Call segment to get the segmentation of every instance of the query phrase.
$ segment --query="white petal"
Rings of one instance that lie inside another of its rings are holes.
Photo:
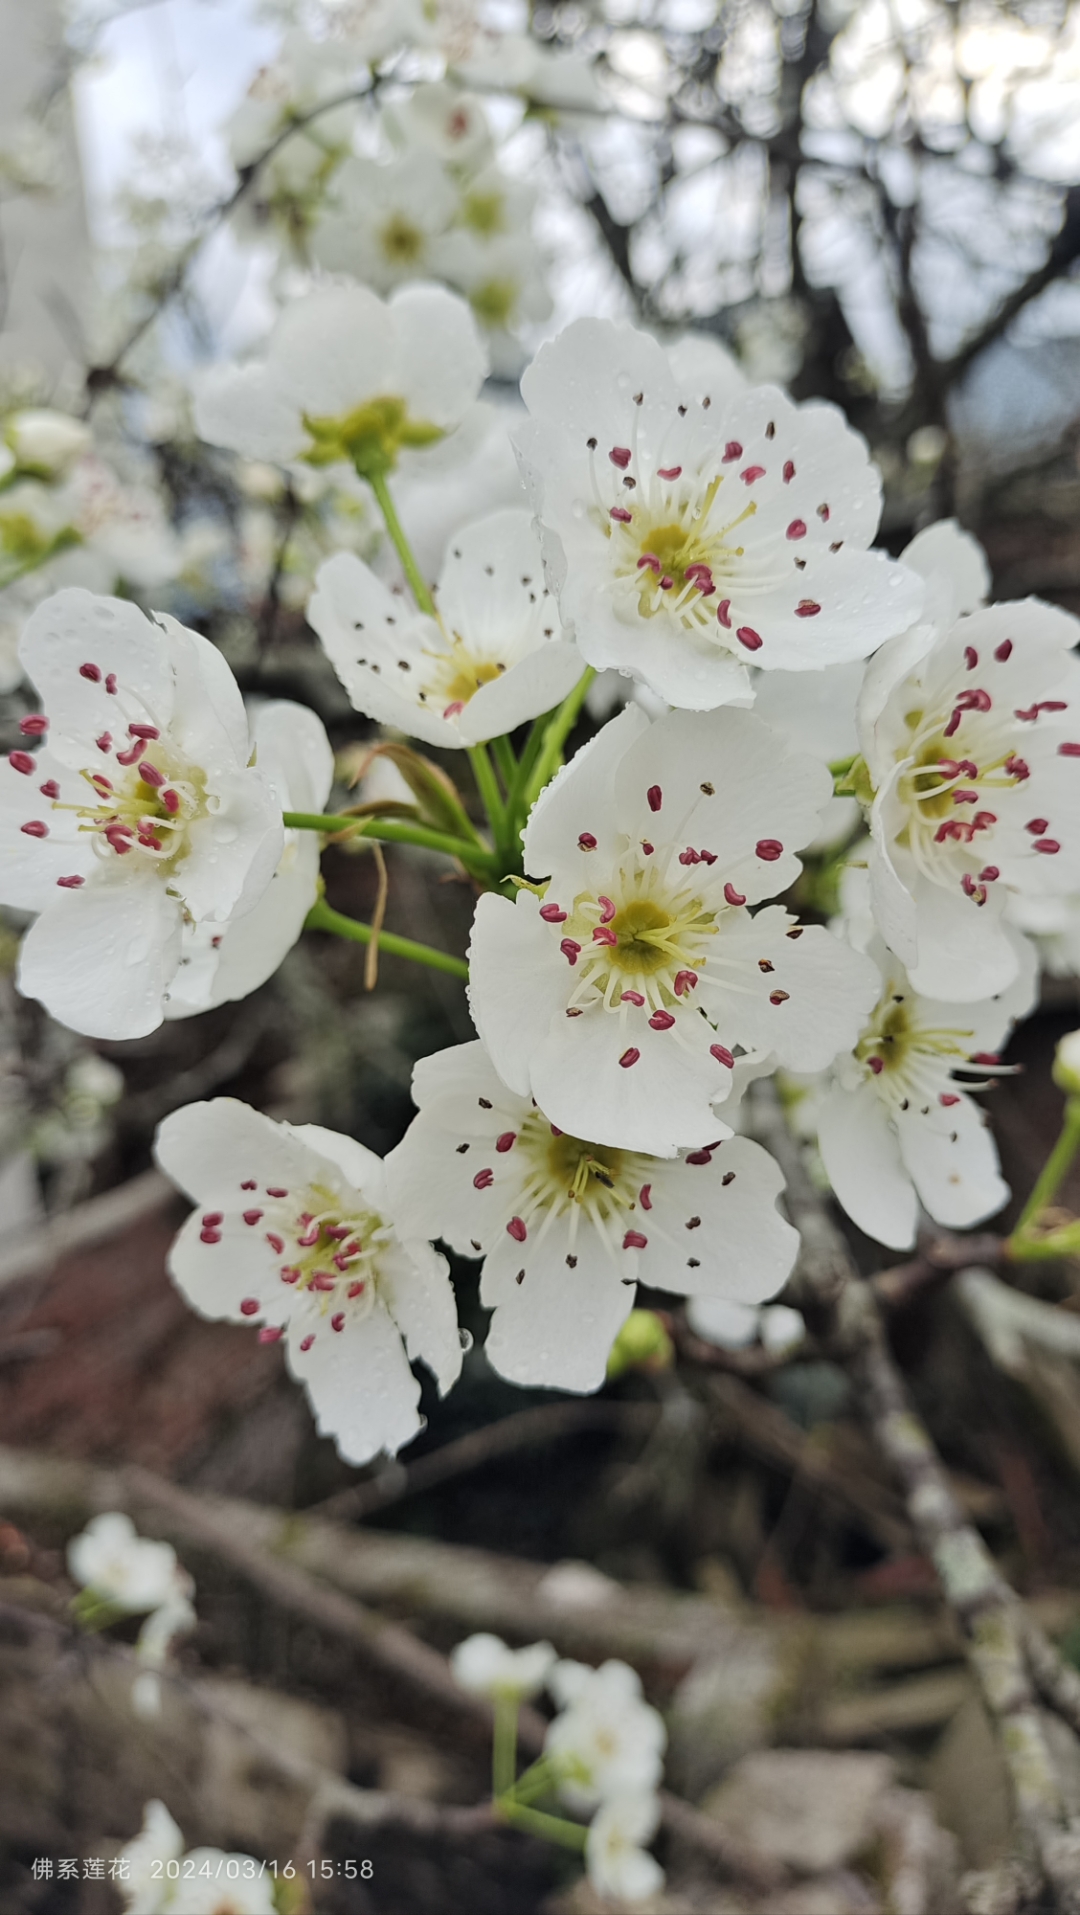
[[[757,668],[805,671],[864,657],[877,638],[901,632],[920,616],[924,598],[924,585],[916,573],[876,552],[845,548],[842,552],[806,562],[806,568],[781,585],[738,600],[738,579],[732,580],[731,620],[752,623],[764,642],[753,656]],[[747,538],[748,562],[754,549]],[[817,604],[817,613],[805,608]]]
[[[932,1106],[928,1117],[914,1106],[897,1116],[901,1155],[926,1210],[939,1223],[951,1229],[966,1229],[999,1211],[1011,1194],[1000,1174],[997,1149],[985,1119],[977,1106],[961,1093],[959,1103],[950,1107]]]
[[[381,1159],[354,1138],[318,1125],[288,1125],[291,1135],[310,1152],[323,1160],[323,1173],[325,1177],[325,1165],[330,1164],[341,1173],[350,1186],[364,1195],[376,1208],[381,1204],[384,1187],[384,1166]],[[317,1176],[320,1169],[317,1163],[309,1174]]]
[[[589,741],[544,789],[533,808],[523,835],[525,870],[538,879],[555,875],[558,882],[584,887],[590,883],[589,873],[614,860],[625,828],[613,802],[613,781],[618,764],[636,739],[650,733],[649,721],[639,707],[630,704]],[[596,849],[580,850],[579,837],[585,831],[597,839]]]
[[[851,1050],[880,993],[880,973],[871,959],[835,938],[821,926],[800,927],[779,907],[767,907],[752,918],[741,914],[734,925],[722,927],[715,963],[720,988],[701,995],[727,1046],[738,1041],[745,1049],[773,1054],[784,1067],[801,1073],[824,1069],[840,1051]],[[729,992],[723,987],[730,976],[734,987]],[[735,976],[726,966],[740,965]]]
[[[949,605],[940,609],[946,619],[975,611],[988,597],[991,586],[991,574],[984,550],[975,538],[960,527],[954,519],[937,521],[917,534],[901,555],[904,564],[918,572],[927,581],[948,581]]]
[[[346,414],[377,393],[394,391],[395,353],[395,325],[385,304],[365,286],[319,286],[285,308],[271,338],[267,368],[299,411],[315,418],[336,418]]]
[[[89,881],[82,889],[61,891],[26,934],[19,957],[18,984],[22,994],[39,999],[57,1020],[84,1034],[111,1040],[144,1036],[162,1023],[164,994],[180,960],[180,908],[153,874],[133,881]]]
[[[900,1147],[881,1101],[871,1086],[863,1085],[855,1092],[834,1088],[823,1101],[818,1116],[819,1149],[836,1197],[849,1216],[870,1236],[896,1250],[909,1249],[915,1241],[918,1212],[915,1190],[901,1160]]]
[[[254,1179],[262,1190],[267,1186],[296,1189],[307,1185],[312,1175],[312,1155],[289,1127],[280,1125],[239,1100],[225,1097],[187,1105],[164,1119],[156,1134],[155,1157],[163,1170],[193,1201],[204,1208],[239,1209],[245,1201],[257,1202],[258,1192],[247,1198],[240,1186]]]
[[[253,729],[257,767],[272,785],[283,809],[321,812],[331,791],[334,772],[333,752],[323,723],[311,709],[289,700],[273,700],[258,708]]]
[[[404,599],[394,594],[354,554],[338,553],[319,568],[307,615],[356,710],[432,744],[454,747],[463,743],[457,726],[444,719],[439,708],[427,709],[407,684],[421,690],[425,648],[440,654],[446,647],[436,624],[413,611]],[[399,658],[409,663],[408,676],[398,665]]]
[[[220,926],[208,919],[195,926],[184,926],[179,966],[169,986],[165,1015],[168,1020],[199,1013],[222,1003],[241,1000],[260,987],[276,972],[287,953],[296,943],[318,894],[320,851],[315,833],[294,833],[299,842],[286,847],[279,869],[253,909]]]
[[[779,1215],[775,1203],[785,1184],[779,1167],[767,1152],[746,1138],[735,1136],[713,1148],[708,1163],[659,1164],[650,1190],[651,1209],[636,1214],[633,1227],[648,1237],[648,1248],[639,1252],[638,1281],[663,1289],[691,1295],[714,1295],[752,1305],[776,1294],[789,1277],[799,1250],[799,1233]]]
[[[675,1030],[654,1032],[641,1014],[631,1032],[617,1015],[595,1008],[572,1020],[558,1013],[543,1041],[531,1048],[531,1089],[540,1107],[554,1124],[570,1134],[620,1148],[669,1157],[679,1148],[700,1145],[727,1134],[729,1128],[714,1112],[713,1100],[727,1095],[731,1074],[709,1053],[714,1034],[704,1020],[687,1013],[688,1041],[680,1042]],[[635,1048],[639,1057],[625,1067],[619,1060]]]
[[[620,1272],[593,1231],[581,1230],[572,1248],[567,1220],[561,1217],[535,1246],[505,1237],[485,1261],[481,1286],[481,1302],[496,1309],[485,1344],[485,1354],[499,1374],[524,1387],[543,1386],[584,1393],[601,1387],[611,1347],[634,1302],[635,1284],[620,1281]],[[517,1274],[523,1267],[526,1275],[519,1284]],[[576,1257],[575,1267],[567,1263],[568,1256]]]
[[[70,807],[79,807],[93,799],[86,782],[61,763],[47,747],[32,753],[34,768],[29,774],[15,770],[8,760],[0,761],[0,901],[15,909],[34,912],[47,910],[57,898],[57,879],[74,875],[87,877],[98,868],[90,836],[79,831],[79,821]],[[54,809],[53,800],[41,791],[42,785],[51,781],[60,786],[59,809]],[[46,825],[49,836],[42,838],[24,832],[23,825]]]
[[[124,692],[142,702],[156,725],[167,728],[173,712],[174,684],[167,641],[161,629],[130,602],[100,596],[78,588],[68,588],[43,601],[26,621],[18,651],[24,670],[38,688],[51,723],[50,744],[59,759],[77,769],[94,759],[93,740],[104,732],[123,732],[116,696],[109,695],[105,681],[113,674]],[[81,675],[80,666],[94,666],[100,675],[96,681]]]
[[[217,365],[198,372],[193,379],[195,432],[208,444],[226,447],[248,458],[286,464],[299,457],[309,442],[296,402],[271,369],[261,362],[242,365]]]
[[[283,852],[284,832],[281,807],[268,781],[255,769],[215,773],[211,788],[215,804],[213,812],[193,819],[187,834],[189,847],[174,881],[187,909],[196,922],[206,919],[222,922],[253,907],[270,883]]]
[[[308,1332],[306,1318],[300,1317],[290,1327],[287,1339],[287,1358],[291,1374],[306,1386],[320,1434],[332,1437],[343,1459],[359,1466],[382,1452],[394,1455],[420,1432],[421,1424],[417,1411],[421,1388],[410,1369],[400,1335],[387,1310],[378,1301],[363,1319],[347,1320],[340,1334],[323,1324],[306,1352],[300,1347]]]
[[[426,1242],[410,1239],[382,1253],[379,1263],[379,1294],[405,1339],[410,1360],[422,1359],[437,1379],[440,1395],[445,1395],[461,1374],[463,1351],[458,1325],[456,1305],[447,1262]]]
[[[169,666],[173,675],[174,697],[170,731],[183,753],[200,765],[239,769],[247,765],[252,750],[247,715],[237,681],[219,649],[200,634],[191,631],[167,614],[155,614],[155,621],[166,632]]]
[[[459,723],[462,744],[473,745],[508,732],[554,708],[569,694],[585,669],[585,662],[575,646],[567,641],[544,641],[498,678],[479,688],[466,706]]]
[[[488,357],[468,303],[441,287],[415,284],[404,288],[391,299],[389,311],[396,335],[395,389],[408,400],[410,416],[443,427],[455,426],[469,404],[477,397],[488,368]]]
[[[544,1041],[555,1017],[563,1015],[568,986],[554,963],[548,926],[540,920],[536,896],[522,891],[515,903],[487,892],[478,900],[468,955],[470,973],[468,991],[472,1019],[502,1079],[520,1095],[530,1095],[529,1058],[536,1045]]]
[[[236,1323],[284,1325],[294,1311],[296,1300],[294,1291],[280,1281],[281,1258],[267,1242],[262,1228],[246,1226],[236,1209],[225,1213],[223,1222],[213,1230],[219,1242],[203,1242],[202,1209],[191,1213],[169,1250],[166,1267],[189,1304],[205,1318]],[[240,1193],[234,1188],[226,1199],[234,1206]]]
[[[914,886],[917,932],[917,963],[907,965],[911,982],[918,993],[956,1004],[991,997],[1006,989],[1018,977],[1019,955],[1002,917],[1007,897],[1000,887],[991,886],[985,906],[979,907],[962,893],[958,885],[947,889],[919,875]]]

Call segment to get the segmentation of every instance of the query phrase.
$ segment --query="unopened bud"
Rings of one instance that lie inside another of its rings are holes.
[[[1070,1096],[1080,1095],[1080,1029],[1064,1036],[1057,1043],[1052,1073],[1055,1083]]]
[[[620,1330],[609,1356],[607,1366],[607,1380],[613,1380],[630,1369],[642,1369],[650,1373],[670,1368],[674,1361],[674,1346],[662,1318],[653,1311],[634,1309]]]

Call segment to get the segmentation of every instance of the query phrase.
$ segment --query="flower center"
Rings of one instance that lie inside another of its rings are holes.
[[[639,865],[629,870],[622,866],[611,881],[611,894],[578,894],[565,921],[556,925],[564,954],[578,973],[570,1001],[571,1008],[602,1004],[606,1010],[619,1010],[623,1004],[668,1013],[686,997],[688,985],[696,983],[718,926],[716,911],[708,907],[693,886],[673,883],[658,869]]]
[[[941,883],[943,864],[953,867],[949,875],[977,905],[983,905],[1000,870],[991,862],[984,862],[998,814],[994,807],[1002,795],[1018,788],[1030,775],[1029,767],[1017,750],[1016,714],[979,685],[969,682],[975,652],[969,652],[967,669],[956,673],[940,702],[931,711],[916,707],[904,716],[909,739],[895,754],[901,768],[897,789],[906,819],[898,841],[909,849],[921,871]],[[1058,849],[1057,842],[1046,837],[1047,820],[1041,833],[1031,827],[1036,849]]]
[[[414,263],[421,257],[424,249],[424,234],[400,213],[393,213],[380,229],[379,238],[381,248],[386,258],[393,263],[407,265]]]
[[[501,676],[507,668],[504,662],[475,656],[458,634],[453,633],[449,650],[445,652],[425,651],[425,656],[431,660],[431,668],[420,695],[421,701],[439,705],[445,718],[452,718],[460,713],[480,688]]]
[[[538,1213],[544,1213],[546,1224],[569,1212],[575,1236],[579,1218],[585,1218],[615,1245],[621,1243],[627,1213],[637,1208],[643,1184],[646,1188],[652,1161],[643,1155],[583,1141],[555,1129],[542,1114],[534,1110],[523,1124],[514,1147],[529,1166],[517,1201],[522,1221],[529,1226]]]
[[[164,866],[175,866],[187,852],[189,825],[208,811],[205,775],[200,769],[186,765],[158,738],[152,759],[145,741],[137,737],[132,746],[116,755],[116,765],[123,768],[118,777],[84,767],[80,774],[90,790],[91,802],[80,806],[54,802],[53,810],[71,810],[79,820],[79,832],[92,834],[94,851],[104,859],[134,855],[136,862],[147,861]]]
[[[970,1048],[974,1034],[971,1029],[932,1027],[918,1023],[916,1006],[906,993],[890,990],[882,995],[856,1047],[855,1056],[865,1066],[884,1102],[906,1111],[912,1101],[926,1106],[934,1102],[948,1106],[959,1101],[959,1091],[952,1089],[952,1071],[970,1069]],[[986,1063],[997,1060],[980,1059],[975,1062],[977,1072]]]
[[[254,1179],[241,1185],[249,1206],[241,1212],[245,1226],[261,1231],[278,1261],[278,1282],[293,1294],[290,1315],[302,1314],[305,1320],[301,1349],[308,1350],[318,1333],[327,1328],[340,1334],[348,1321],[368,1315],[376,1299],[379,1254],[394,1232],[359,1200],[327,1185],[313,1184],[296,1193],[270,1186],[261,1192]],[[242,1314],[280,1316],[280,1298],[246,1298],[240,1305]],[[221,1212],[203,1216],[202,1242],[220,1242]],[[264,1341],[277,1341],[282,1331],[271,1326],[260,1333]]]

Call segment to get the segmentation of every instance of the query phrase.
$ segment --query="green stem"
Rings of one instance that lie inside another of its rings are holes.
[[[1061,1132],[1038,1178],[1024,1207],[1013,1234],[1013,1241],[1025,1235],[1042,1211],[1054,1198],[1080,1147],[1080,1097],[1069,1097],[1066,1101],[1064,1118]]]
[[[379,951],[405,958],[453,976],[468,979],[468,967],[464,960],[415,941],[381,930],[378,940]],[[305,929],[328,932],[366,945],[371,943],[373,934],[370,926],[339,913],[320,899],[312,907],[305,922]]]
[[[1010,1262],[1019,1263],[1054,1260],[1077,1255],[1080,1251],[1080,1223],[1073,1223],[1045,1234],[1032,1236],[1015,1234],[1006,1240],[1005,1249]]]
[[[850,771],[855,762],[856,755],[854,754],[846,758],[832,762],[827,766],[835,781],[843,780]]]
[[[515,1802],[521,1805],[529,1804],[545,1794],[551,1793],[556,1783],[559,1771],[557,1766],[548,1756],[542,1756],[527,1769],[517,1780],[510,1791]]]
[[[574,688],[556,711],[545,730],[541,749],[527,783],[523,796],[524,807],[527,812],[548,782],[557,767],[565,741],[576,722],[588,691],[596,675],[595,669],[588,667]]]
[[[503,1819],[548,1841],[580,1852],[584,1850],[588,1832],[584,1826],[515,1803],[513,1798],[496,1799],[495,1809]]]
[[[498,1799],[513,1789],[515,1783],[519,1705],[516,1696],[499,1696],[495,1698],[492,1764],[492,1796]]]
[[[407,537],[398,517],[384,474],[363,473],[373,492],[419,609],[431,617],[437,616],[433,598],[421,574]]]
[[[493,767],[484,744],[468,747],[468,755],[479,792],[496,839],[501,836],[505,822],[505,808]]]
[[[518,762],[508,736],[503,735],[490,741],[490,747],[502,778],[507,798],[512,790],[518,773]]]
[[[479,864],[489,872],[497,862],[485,846],[460,839],[422,825],[388,819],[287,811],[282,815],[286,828],[312,830],[336,836],[346,834],[394,843],[407,843],[442,852],[457,859],[467,866]]]

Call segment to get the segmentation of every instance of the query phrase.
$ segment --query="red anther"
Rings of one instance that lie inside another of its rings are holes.
[[[346,1224],[326,1225],[324,1234],[331,1240],[341,1242],[351,1235],[351,1226]]]
[[[688,1153],[686,1160],[687,1163],[695,1166],[708,1165],[712,1163],[711,1149],[698,1149]]]
[[[261,1220],[264,1213],[261,1209],[248,1209],[243,1212],[242,1216],[244,1223],[250,1227],[254,1227]]]
[[[1000,643],[995,649],[994,654],[995,659],[1001,662],[1006,662],[1011,655],[1013,648],[1013,643],[1009,638]]]
[[[962,719],[963,713],[959,708],[955,708],[943,729],[943,736],[947,738],[952,737],[958,729]]]
[[[20,829],[22,833],[38,839],[45,839],[49,834],[49,828],[44,822],[34,820],[26,822]]]
[[[590,851],[596,847],[597,843],[597,838],[591,833],[586,831],[579,834],[578,843],[579,848],[585,851]]]
[[[730,607],[731,603],[729,598],[725,598],[718,604],[716,616],[719,623],[726,631],[731,629]]]
[[[160,840],[151,829],[145,826],[140,826],[138,840],[140,846],[159,852],[163,847]]]
[[[938,762],[938,769],[948,778],[954,778],[960,774],[961,768],[961,762],[942,757]]]
[[[259,1313],[260,1305],[258,1300],[253,1298],[245,1298],[240,1303],[239,1308],[242,1315],[249,1316]]]
[[[284,1199],[289,1195],[288,1190],[280,1187],[266,1187],[266,1196],[276,1199]],[[254,1183],[244,1187],[254,1188],[256,1187]]]
[[[73,889],[79,888],[84,884],[85,880],[82,875],[75,874],[67,876],[61,877],[56,880],[58,887]]]
[[[784,484],[790,483],[794,477],[796,469],[794,463],[789,460],[784,463],[782,475]]]
[[[817,516],[821,519],[823,523],[828,523],[831,516],[830,507],[826,504],[821,504],[816,509]]]
[[[266,1239],[275,1255],[282,1255],[285,1247],[284,1240],[279,1234],[269,1231],[266,1235]],[[307,1248],[307,1239],[300,1240]],[[312,1241],[317,1241],[318,1231]]]
[[[971,670],[975,669],[978,665],[979,660],[977,651],[969,645],[964,648],[964,658],[967,669]]]
[[[280,1273],[282,1282],[292,1284],[298,1282],[301,1272],[299,1268],[294,1266],[283,1266]]]
[[[224,1220],[223,1214],[219,1211],[203,1214],[202,1220],[203,1226],[211,1228],[219,1226]]]
[[[60,795],[60,788],[59,784],[56,780],[50,779],[43,784],[40,788],[41,794],[52,800],[58,799]]]
[[[872,1056],[867,1060],[870,1069],[873,1074],[877,1075],[881,1074],[884,1068],[884,1064],[883,1059],[879,1056]]]
[[[961,821],[956,819],[947,819],[939,825],[934,835],[934,842],[939,844],[951,840],[969,840],[971,833],[971,828]]]
[[[200,1231],[200,1241],[207,1245],[220,1243],[221,1239],[221,1232],[213,1228],[205,1228]]]
[[[311,1222],[303,1235],[298,1238],[299,1244],[306,1249],[312,1247],[318,1242],[321,1232],[318,1222]]]
[[[659,579],[658,583],[659,589],[665,591],[672,590],[674,583],[673,577],[669,574],[665,574]]]
[[[450,719],[458,715],[464,708],[464,701],[452,701],[443,710],[442,715],[444,719]]]
[[[241,1183],[240,1188],[243,1190],[253,1190],[257,1189],[257,1184],[256,1180],[246,1180]]]
[[[1041,838],[1034,841],[1033,848],[1036,852],[1051,855],[1058,853],[1061,847],[1059,842],[1051,838]]]
[[[310,1288],[319,1293],[331,1293],[336,1290],[337,1279],[333,1272],[317,1270],[312,1275],[310,1281]]]
[[[699,853],[691,847],[687,847],[679,856],[678,862],[684,866],[692,866],[702,861]]]
[[[741,480],[749,486],[765,475],[765,467],[758,465],[749,465],[739,475]]]
[[[22,717],[19,722],[19,729],[22,735],[36,737],[44,735],[49,727],[49,720],[45,715],[33,714]]]
[[[159,789],[166,784],[166,776],[148,760],[144,760],[138,767],[139,775],[142,781],[154,789]]]
[[[1018,781],[1024,781],[1030,777],[1030,769],[1025,761],[1014,754],[1010,754],[1004,762],[1004,768],[1007,774]]]
[[[527,1237],[527,1228],[523,1220],[516,1216],[511,1218],[506,1227],[508,1234],[517,1242],[524,1242]]]
[[[812,617],[818,615],[822,609],[820,603],[809,599],[801,599],[795,607],[795,616],[802,618]]]
[[[119,855],[125,855],[131,850],[133,834],[130,826],[115,821],[104,828],[103,835],[112,850]]]
[[[349,1255],[339,1250],[331,1259],[334,1266],[335,1270],[342,1273],[346,1272],[352,1259]]]
[[[947,1108],[957,1105],[960,1101],[960,1096],[955,1093],[949,1093],[943,1092],[939,1094],[939,1102],[942,1106]]]
[[[652,855],[655,848],[650,841],[641,840],[641,847],[644,855]]]
[[[592,931],[592,941],[597,944],[609,947],[617,946],[618,942],[617,934],[608,926],[599,925]]]
[[[979,880],[983,883],[988,883],[996,881],[1000,876],[1000,869],[992,865],[988,865],[979,872]]]
[[[618,1061],[621,1067],[625,1069],[632,1067],[640,1059],[640,1051],[634,1047],[630,1047],[621,1055]]]
[[[553,1124],[549,1126],[552,1135],[558,1137],[564,1135],[563,1131]]]
[[[657,1010],[648,1020],[649,1027],[656,1031],[664,1031],[673,1027],[676,1021],[674,1015],[664,1010]]]
[[[343,1331],[345,1324],[345,1312],[337,1312],[330,1317],[331,1327],[334,1332],[339,1333]]]
[[[625,1233],[622,1246],[624,1250],[629,1249],[643,1249],[647,1247],[647,1238],[640,1232],[631,1229]]]
[[[640,1188],[638,1200],[643,1210],[648,1211],[652,1210],[651,1183],[646,1183]]]
[[[668,468],[659,468],[657,476],[666,482],[671,482],[677,479],[681,476],[683,468],[680,465]]]
[[[1080,757],[1080,743],[1072,742],[1062,742],[1058,748],[1058,755],[1069,757]]]
[[[663,800],[662,788],[658,785],[653,785],[648,788],[646,795],[649,808],[653,813],[657,813],[661,808]]]
[[[734,1057],[729,1048],[717,1043],[710,1046],[710,1055],[724,1067],[730,1070],[734,1067]]]
[[[144,750],[143,741],[136,741],[127,750],[117,753],[117,764],[127,767],[137,762]]]
[[[505,1154],[512,1148],[516,1140],[516,1133],[512,1131],[506,1131],[498,1136],[495,1146],[497,1153]]]
[[[762,839],[756,843],[756,855],[764,861],[769,862],[777,861],[782,856],[784,847],[780,841],[772,839]]]
[[[976,1052],[971,1055],[970,1063],[988,1066],[996,1066],[1000,1061],[999,1054],[987,1052]]]
[[[639,558],[637,562],[637,569],[647,568],[658,573],[660,570],[660,561],[654,554],[646,554]]]
[[[14,750],[8,754],[8,762],[15,771],[25,775],[30,775],[34,769],[34,758],[29,754],[20,750]]]
[[[105,682],[105,690],[111,695],[116,695],[118,684],[117,674],[109,673],[106,677]]]
[[[620,506],[610,507],[609,517],[618,522],[628,524],[632,522],[632,516],[631,512]]]
[[[544,921],[550,923],[560,923],[566,920],[567,914],[557,903],[550,903],[541,906],[539,914]]]
[[[312,1346],[315,1340],[314,1333],[310,1333],[301,1340],[299,1347],[301,1352],[306,1353]]]
[[[1042,818],[1035,818],[1028,822],[1025,828],[1028,832],[1036,836],[1041,836],[1049,829],[1049,821]]]
[[[631,450],[624,447],[613,447],[609,452],[609,461],[621,470],[625,470],[631,462]]]
[[[718,861],[718,855],[702,847],[698,853],[699,860],[710,866]]]
[[[560,950],[572,967],[576,965],[577,959],[580,954],[581,946],[577,941],[565,937],[560,944]]]
[[[616,907],[613,901],[603,894],[599,894],[598,901],[601,907],[600,923],[605,924],[610,923],[616,914]]]
[[[678,971],[673,981],[673,989],[676,996],[681,997],[697,986],[698,974],[691,969],[686,968]]]
[[[970,710],[977,710],[981,712],[990,711],[992,704],[990,696],[983,688],[972,688],[964,690],[957,694],[956,703],[956,709],[963,711]]]
[[[364,1280],[356,1280],[348,1285],[346,1293],[347,1297],[351,1299],[355,1299],[364,1293],[366,1286]]]
[[[743,446],[738,442],[734,440],[727,442],[722,459],[722,463],[730,463],[741,457],[743,453]]]
[[[953,804],[978,803],[979,793],[977,789],[969,789],[958,787],[954,787],[951,794]]]
[[[965,894],[980,906],[985,904],[987,895],[985,887],[976,883],[969,873],[964,873],[961,879],[961,887]]]
[[[494,1172],[489,1168],[485,1168],[475,1174],[472,1180],[474,1189],[481,1190],[490,1188],[494,1181]]]
[[[976,813],[972,821],[972,828],[975,832],[990,828],[998,822],[997,815],[989,811],[981,811]]]
[[[802,519],[795,519],[789,523],[786,532],[787,539],[793,541],[800,540],[807,535],[807,525]]]
[[[760,636],[754,629],[747,626],[740,626],[736,632],[736,637],[745,648],[753,652],[761,648],[763,642]]]
[[[170,815],[176,815],[180,808],[180,797],[172,788],[167,788],[161,792],[162,803]]]
[[[1042,711],[1058,711],[1067,709],[1067,701],[1040,701],[1028,708],[1015,710],[1014,716],[1023,721],[1030,722],[1035,721]]]
[[[112,748],[113,741],[112,736],[109,732],[104,732],[95,741],[97,747],[102,753],[107,754]]]
[[[735,908],[746,904],[746,896],[737,892],[732,883],[728,882],[724,886],[724,898],[729,905]]]
[[[979,769],[977,765],[969,759],[965,759],[958,762],[958,774],[967,776],[976,780],[979,776]]]
[[[128,725],[128,732],[131,737],[146,741],[155,740],[160,737],[160,729],[153,725],[144,723],[132,723]]]
[[[283,1331],[279,1326],[262,1326],[257,1333],[257,1339],[260,1344],[272,1344],[282,1339]]]
[[[112,781],[102,773],[91,774],[91,782],[100,793],[111,793],[114,789]]]
[[[643,1007],[645,1003],[645,999],[642,994],[634,990],[622,989],[620,997],[620,1002],[625,1001],[630,1003],[639,1008]]]
[[[90,682],[100,682],[102,677],[101,669],[94,663],[86,662],[79,666],[79,675]]]
[[[769,1000],[772,1005],[777,1006],[789,1000],[789,994],[782,990],[778,989],[770,993]]]

